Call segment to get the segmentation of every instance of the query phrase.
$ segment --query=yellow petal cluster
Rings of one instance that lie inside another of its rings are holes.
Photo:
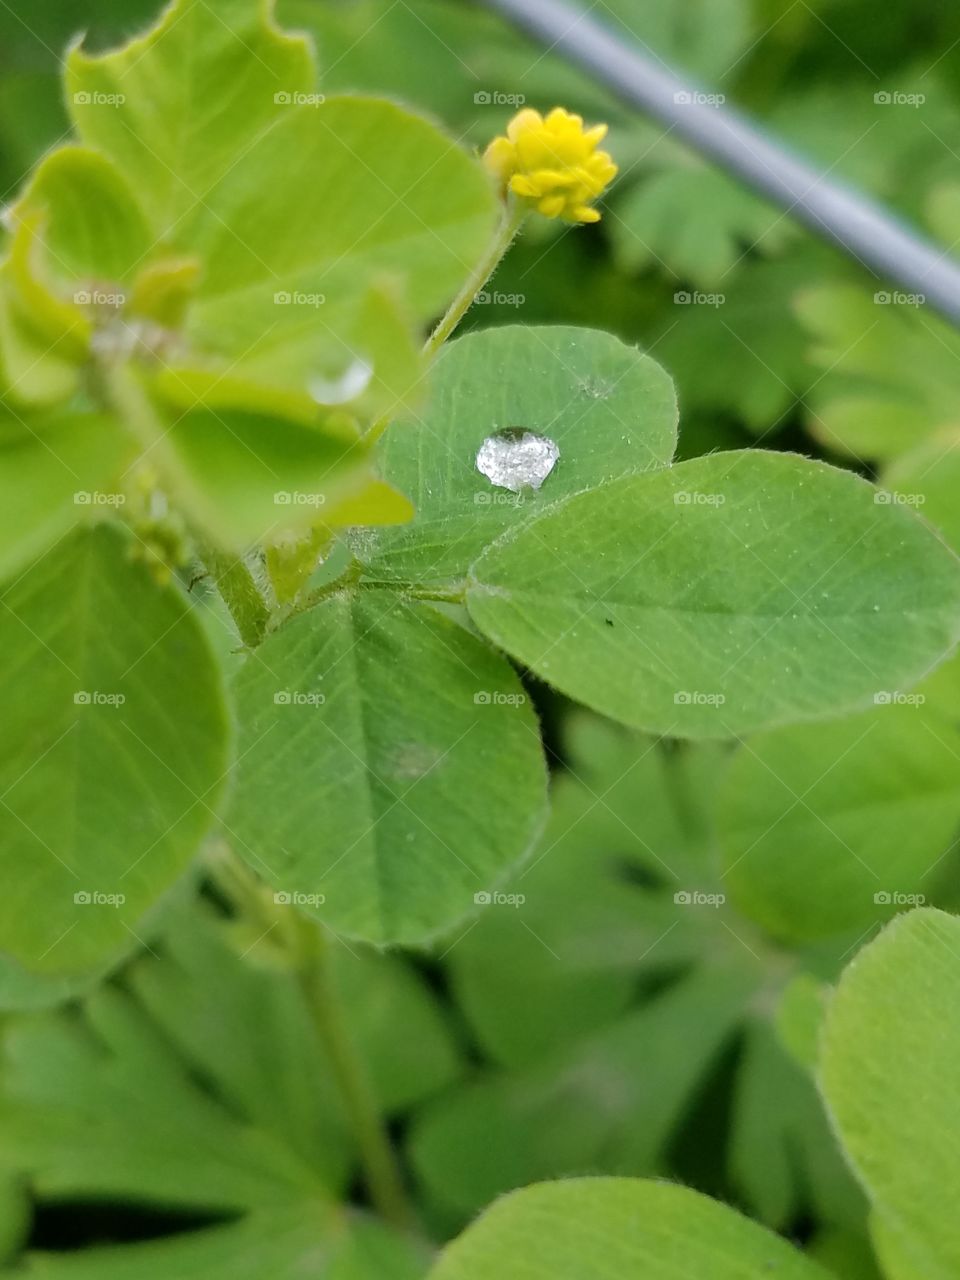
[[[607,133],[607,125],[602,124],[586,129],[581,117],[557,106],[544,118],[538,111],[527,108],[520,111],[509,124],[506,135],[495,138],[484,153],[484,162],[505,188],[532,204],[542,215],[575,223],[597,222],[601,215],[590,203],[599,197],[619,170],[610,155],[596,149]]]

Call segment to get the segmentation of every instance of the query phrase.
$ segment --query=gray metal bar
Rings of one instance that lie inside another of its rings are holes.
[[[878,203],[818,173],[733,108],[701,101],[705,95],[635,46],[627,46],[593,18],[561,0],[481,0],[541,42],[583,68],[625,100],[664,123],[699,152],[714,161],[883,278],[912,294],[923,294],[929,304],[960,328],[960,263],[913,231]]]

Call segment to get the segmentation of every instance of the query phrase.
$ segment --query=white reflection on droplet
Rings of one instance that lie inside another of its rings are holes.
[[[325,405],[338,405],[348,403],[363,393],[369,386],[374,373],[374,367],[369,362],[361,357],[355,357],[341,374],[331,379],[322,375],[313,375],[308,384],[309,395],[318,403]]]
[[[538,490],[553,469],[559,457],[559,448],[553,440],[522,428],[515,427],[499,431],[485,439],[477,454],[475,467],[496,486],[519,493],[526,488]]]

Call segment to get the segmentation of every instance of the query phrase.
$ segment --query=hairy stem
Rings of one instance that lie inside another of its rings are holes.
[[[477,294],[492,275],[510,247],[526,215],[526,209],[516,201],[512,200],[505,207],[500,224],[486,252],[426,342],[424,352],[427,357],[432,357],[453,332],[474,301]]]
[[[401,1229],[409,1229],[413,1224],[413,1214],[393,1148],[386,1132],[366,1066],[354,1042],[344,1016],[342,1002],[334,980],[328,941],[321,927],[304,919],[300,933],[301,984],[328,1053],[332,1069],[358,1145],[367,1184],[373,1204],[386,1221]]]
[[[241,556],[224,550],[211,543],[196,542],[199,556],[213,578],[216,586],[236,626],[243,644],[250,649],[256,647],[263,639],[270,616],[270,610],[249,568]]]

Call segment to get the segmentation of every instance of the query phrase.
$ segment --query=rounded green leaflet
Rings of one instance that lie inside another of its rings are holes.
[[[932,874],[942,865],[960,822],[960,734],[922,705],[922,695],[902,695],[909,700],[825,724],[789,726],[754,738],[735,757],[720,795],[717,830],[725,864],[724,882],[739,907],[775,936],[798,942],[865,927],[921,900]]]
[[[383,477],[413,500],[418,514],[409,527],[357,537],[357,550],[371,578],[436,583],[460,582],[474,558],[495,538],[558,499],[624,476],[669,465],[676,446],[677,406],[671,379],[652,358],[602,331],[562,326],[510,326],[473,332],[443,348],[431,375],[429,402],[418,417],[395,422],[380,442],[380,460]],[[478,453],[486,440],[502,432],[529,432],[553,443],[560,454],[537,488],[527,485],[518,492],[492,482],[478,468]]]
[[[952,1280],[960,1271],[960,1226],[955,1209],[960,1167],[956,1137],[960,1106],[957,1065],[960,1054],[960,1018],[956,996],[960,985],[960,921],[940,911],[922,908],[899,918],[857,955],[845,972],[829,1006],[821,1042],[820,1086],[848,1158],[874,1205],[874,1237],[886,1273],[894,1280]]]
[[[865,707],[881,692],[908,688],[950,651],[960,635],[960,562],[912,511],[877,501],[874,488],[853,474],[790,454],[746,451],[706,456],[655,473],[630,477],[560,503],[505,535],[482,554],[469,573],[467,600],[473,620],[490,638],[561,691],[614,718],[654,732],[684,737],[723,737]]]
[[[952,429],[934,436],[898,458],[883,473],[881,478],[889,502],[913,507],[938,529],[952,548],[960,552],[960,504],[956,501],[960,487],[960,432]]]
[[[133,445],[115,419],[104,415],[60,412],[33,419],[28,428],[19,417],[0,415],[0,578],[10,578],[74,526],[124,504],[125,496],[116,484],[133,453]]]
[[[499,1200],[442,1253],[428,1280],[498,1280],[505,1275],[520,1280],[625,1280],[636,1276],[658,1280],[687,1280],[701,1276],[716,1280],[753,1280],[768,1275],[784,1280],[827,1280],[828,1273],[793,1249],[787,1242],[722,1204],[677,1185],[624,1178],[581,1178],[531,1185]]]
[[[91,969],[127,944],[146,910],[175,883],[213,822],[228,763],[229,727],[220,672],[203,630],[176,586],[159,587],[144,566],[130,560],[132,541],[115,526],[99,525],[70,534],[1,593],[0,641],[5,657],[0,696],[5,731],[0,751],[0,866],[6,887],[0,918],[0,946],[28,971],[63,974]]]
[[[241,737],[228,835],[236,848],[278,891],[338,931],[379,943],[420,943],[489,899],[510,866],[526,853],[538,831],[545,803],[545,773],[536,720],[511,666],[474,635],[430,606],[388,591],[338,593],[284,626],[252,653],[234,683]]]

